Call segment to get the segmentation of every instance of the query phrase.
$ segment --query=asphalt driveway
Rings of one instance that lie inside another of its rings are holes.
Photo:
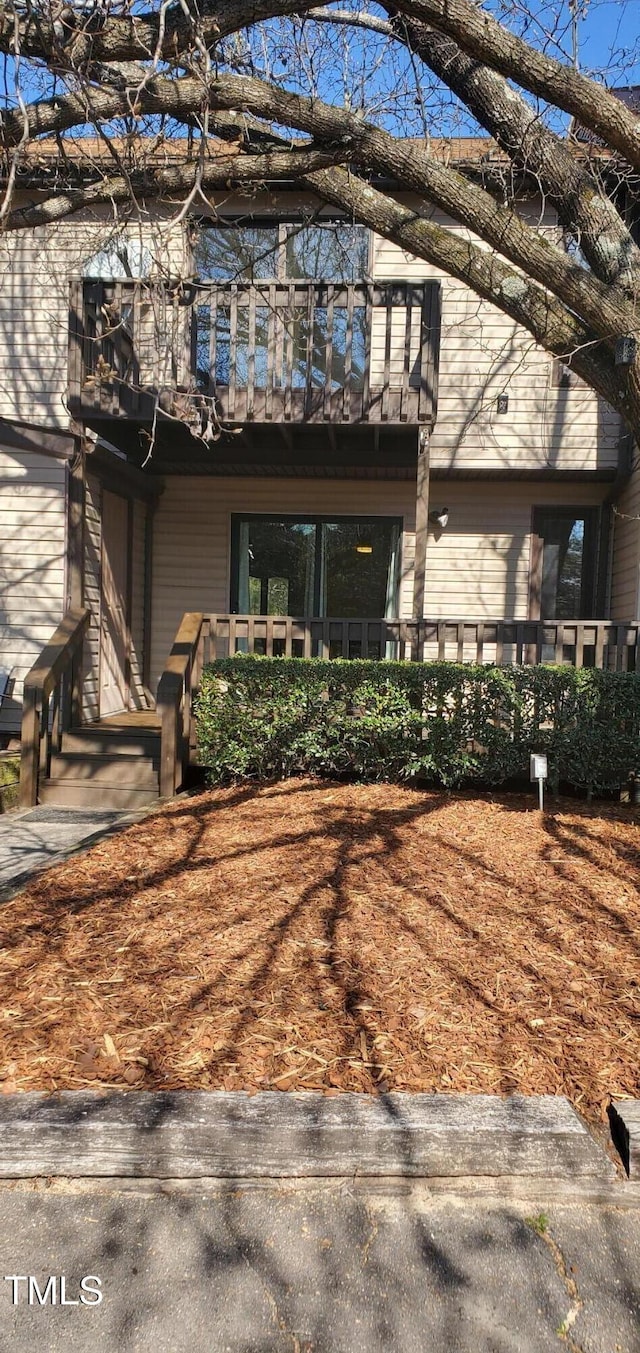
[[[562,1202],[556,1191],[545,1205],[434,1194],[421,1184],[398,1196],[338,1181],[302,1189],[282,1183],[208,1189],[194,1182],[178,1189],[123,1191],[116,1185],[3,1186],[0,1192],[0,1348],[17,1353],[108,1353],[147,1349],[157,1353],[411,1353],[541,1353],[565,1346],[583,1353],[636,1353],[640,1348],[640,1209]]]

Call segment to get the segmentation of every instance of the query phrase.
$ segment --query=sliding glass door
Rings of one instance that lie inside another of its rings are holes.
[[[274,516],[242,516],[233,518],[231,611],[241,614],[374,619],[397,616],[401,523],[398,519],[377,517],[357,518]]]

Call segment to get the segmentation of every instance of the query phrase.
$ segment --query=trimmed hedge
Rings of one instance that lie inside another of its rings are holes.
[[[438,783],[448,788],[473,783],[493,786],[528,775],[530,752],[547,751],[552,786],[562,782],[594,793],[617,789],[640,764],[640,674],[607,672],[563,666],[503,667],[460,664],[267,658],[241,655],[210,664],[204,671],[196,707],[200,763],[207,768],[209,783],[286,777],[301,774],[331,776],[354,775],[363,779]]]

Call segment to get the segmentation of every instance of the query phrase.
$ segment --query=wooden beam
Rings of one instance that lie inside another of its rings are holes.
[[[127,534],[126,557],[127,577],[125,629],[126,648],[125,662],[126,710],[131,709],[131,688],[133,640],[132,633],[133,597],[134,538],[134,523],[135,499],[127,498]]]
[[[164,480],[155,474],[146,473],[114,453],[98,442],[90,453],[90,465],[91,473],[96,475],[105,488],[122,496],[135,497],[145,501],[155,502],[164,492]]]
[[[143,641],[143,660],[142,671],[143,685],[148,698],[150,694],[151,648],[152,619],[153,583],[153,545],[154,523],[156,502],[148,502],[146,506],[145,525],[144,570],[144,618]]]
[[[0,1178],[52,1177],[230,1178],[383,1177],[418,1178],[509,1176],[562,1180],[608,1180],[615,1177],[615,1166],[563,1096],[511,1096],[390,1093],[378,1096],[347,1092],[329,1100],[321,1093],[165,1092],[134,1091],[102,1093],[81,1090],[47,1094],[31,1092],[0,1096]]]
[[[18,422],[0,418],[0,445],[67,460],[73,457],[75,449],[73,432],[65,430],[53,430],[33,424]]]
[[[81,440],[77,438],[75,454],[67,465],[67,608],[82,608],[84,604],[85,515],[85,458]]]
[[[413,595],[413,619],[422,619],[425,613],[425,592],[427,545],[429,518],[429,430],[425,427],[418,429],[418,446],[416,484],[416,524]]]

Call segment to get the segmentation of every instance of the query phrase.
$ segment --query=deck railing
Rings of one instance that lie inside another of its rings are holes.
[[[192,706],[203,668],[209,661],[242,653],[291,657],[400,659],[412,661],[445,660],[512,665],[530,665],[542,662],[565,663],[623,671],[640,669],[640,623],[618,624],[608,621],[498,621],[299,618],[275,616],[188,613],[183,616],[158,687],[157,706],[161,722],[160,794],[169,798],[184,784],[189,766],[197,762],[196,727]]]
[[[200,613],[186,613],[182,618],[158,686],[156,707],[160,717],[161,739],[159,785],[161,797],[171,797],[181,788],[189,765],[195,758],[195,723],[192,718],[193,698],[198,687],[203,664],[209,660],[208,636],[209,632],[208,620]]]
[[[506,665],[565,664],[621,671],[640,670],[640,622],[624,623],[596,620],[531,621],[527,620],[434,620],[299,618],[269,616],[218,614],[208,618],[208,650],[212,659],[244,652],[269,656],[337,658],[389,658],[414,661],[442,660]]]
[[[313,281],[190,284],[171,288],[145,281],[87,279],[70,284],[69,404],[73,412],[102,417],[151,418],[158,392],[176,386],[214,398],[218,415],[225,423],[280,422],[380,423],[432,422],[435,416],[439,335],[439,286],[438,282],[325,283]]]
[[[434,414],[438,287],[431,283],[355,283],[333,284],[306,281],[215,284],[198,294],[196,346],[198,384],[203,391],[215,396],[222,419],[230,421],[385,422],[428,421]]]

